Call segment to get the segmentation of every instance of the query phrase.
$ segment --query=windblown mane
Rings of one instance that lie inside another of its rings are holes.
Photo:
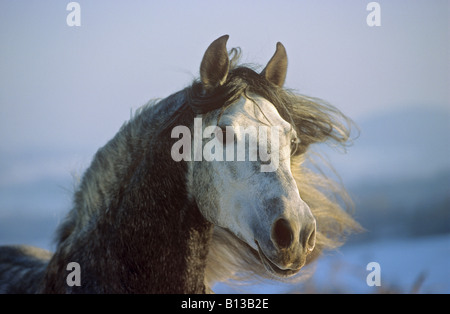
[[[295,128],[300,139],[297,150],[291,159],[291,169],[298,186],[301,197],[309,206],[317,222],[317,235],[315,248],[307,259],[307,264],[315,259],[325,249],[333,249],[342,244],[346,234],[353,230],[357,230],[359,226],[347,212],[351,207],[351,201],[343,188],[334,181],[306,166],[307,162],[312,160],[309,149],[312,144],[327,142],[345,147],[349,141],[351,121],[338,110],[320,99],[308,97],[276,86],[268,81],[250,67],[237,64],[240,53],[239,49],[231,49],[232,56],[230,69],[226,82],[211,94],[204,94],[200,81],[194,81],[192,85],[177,93],[159,102],[153,101],[138,111],[133,119],[124,125],[116,136],[103,148],[99,150],[90,169],[85,173],[85,177],[75,194],[76,211],[72,210],[57,232],[57,243],[63,243],[77,228],[81,230],[96,213],[91,213],[88,209],[99,207],[86,205],[86,203],[108,202],[106,195],[101,195],[102,191],[111,190],[119,194],[122,187],[112,186],[113,181],[109,176],[127,175],[124,169],[120,169],[120,158],[127,158],[133,154],[134,158],[144,158],[146,152],[139,150],[139,143],[144,133],[148,140],[166,138],[174,126],[185,124],[197,114],[203,114],[216,109],[224,110],[243,95],[251,99],[250,94],[256,94],[268,100],[275,106],[282,118],[289,122]],[[252,278],[275,278],[266,271],[257,254],[246,244],[225,229],[215,226],[205,272],[205,284],[210,287],[215,281],[231,279],[242,280]],[[170,118],[161,121],[162,112]],[[99,206],[105,208],[109,206]]]

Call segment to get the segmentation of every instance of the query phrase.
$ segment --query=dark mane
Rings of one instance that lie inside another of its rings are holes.
[[[212,171],[203,176],[193,172],[194,162],[178,161],[169,157],[176,139],[170,135],[175,126],[193,127],[195,116],[215,111],[220,119],[222,113],[242,97],[252,100],[257,95],[274,105],[280,116],[294,128],[299,139],[295,153],[283,167],[292,174],[286,182],[290,189],[289,199],[293,194],[307,204],[312,230],[302,248],[308,252],[303,254],[300,267],[314,260],[324,250],[338,247],[349,232],[360,227],[346,211],[351,207],[351,202],[343,187],[316,169],[310,169],[316,164],[310,153],[312,144],[327,142],[344,148],[349,141],[352,122],[338,110],[320,99],[305,96],[283,87],[286,70],[277,71],[273,68],[287,66],[286,53],[281,43],[277,43],[277,52],[260,75],[252,67],[238,64],[240,50],[235,48],[227,55],[225,35],[214,41],[207,50],[200,68],[200,80],[195,81],[188,87],[160,101],[151,101],[137,112],[108,143],[99,149],[75,190],[72,208],[58,229],[56,235],[57,248],[54,254],[22,248],[0,247],[0,291],[13,291],[53,293],[120,293],[124,292],[181,293],[208,293],[213,283],[230,279],[268,278],[282,280],[282,276],[275,277],[263,264],[271,263],[256,241],[258,251],[229,231],[210,222],[199,209],[215,209],[217,203],[202,200],[210,196],[208,190]],[[83,281],[82,286],[70,285],[66,281],[68,261],[82,265]],[[279,252],[287,252],[286,248],[278,231]],[[281,232],[293,234],[293,230],[281,225]],[[285,208],[298,211],[299,202]],[[300,247],[299,239],[291,249]],[[255,110],[262,110],[254,100]],[[274,226],[285,221],[279,218]],[[291,278],[301,279],[302,275]]]

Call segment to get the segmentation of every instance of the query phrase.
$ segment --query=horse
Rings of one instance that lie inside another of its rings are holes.
[[[189,86],[161,100],[153,100],[142,106],[106,145],[97,151],[74,193],[73,206],[55,233],[55,253],[29,246],[1,246],[0,251],[0,292],[7,293],[212,293],[211,286],[217,281],[268,278],[282,281],[299,277],[304,266],[316,259],[324,249],[335,249],[344,242],[347,235],[359,227],[348,211],[348,196],[339,184],[311,168],[309,149],[312,144],[326,142],[346,146],[350,139],[351,120],[331,105],[317,98],[305,96],[283,87],[287,71],[287,55],[285,47],[278,41],[274,55],[261,72],[253,66],[239,64],[240,48],[227,49],[228,34],[212,42],[206,50],[200,65],[200,77]],[[68,282],[72,263],[79,265],[78,284]]]

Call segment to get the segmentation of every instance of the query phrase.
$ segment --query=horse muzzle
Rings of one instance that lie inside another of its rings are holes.
[[[297,274],[306,262],[306,257],[314,250],[316,237],[316,223],[314,218],[310,219],[307,223],[303,223],[300,231],[296,234],[294,225],[285,218],[278,218],[272,226],[270,241],[261,241],[255,240],[261,262],[269,272],[279,277],[289,277]]]

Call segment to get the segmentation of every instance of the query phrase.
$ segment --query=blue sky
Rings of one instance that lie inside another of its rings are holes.
[[[450,63],[449,1],[379,1],[381,8],[381,27],[369,27],[366,23],[368,1],[192,1],[78,1],[81,7],[81,27],[69,27],[66,23],[68,1],[4,1],[0,2],[0,168],[0,187],[48,176],[61,177],[84,169],[97,149],[106,143],[129,117],[130,113],[152,98],[163,98],[185,87],[197,76],[202,55],[211,41],[224,34],[230,34],[229,47],[240,46],[243,51],[242,61],[264,66],[274,52],[276,42],[281,41],[287,48],[289,64],[286,86],[305,94],[322,98],[330,102],[357,121],[409,106],[426,106],[449,110]]]

